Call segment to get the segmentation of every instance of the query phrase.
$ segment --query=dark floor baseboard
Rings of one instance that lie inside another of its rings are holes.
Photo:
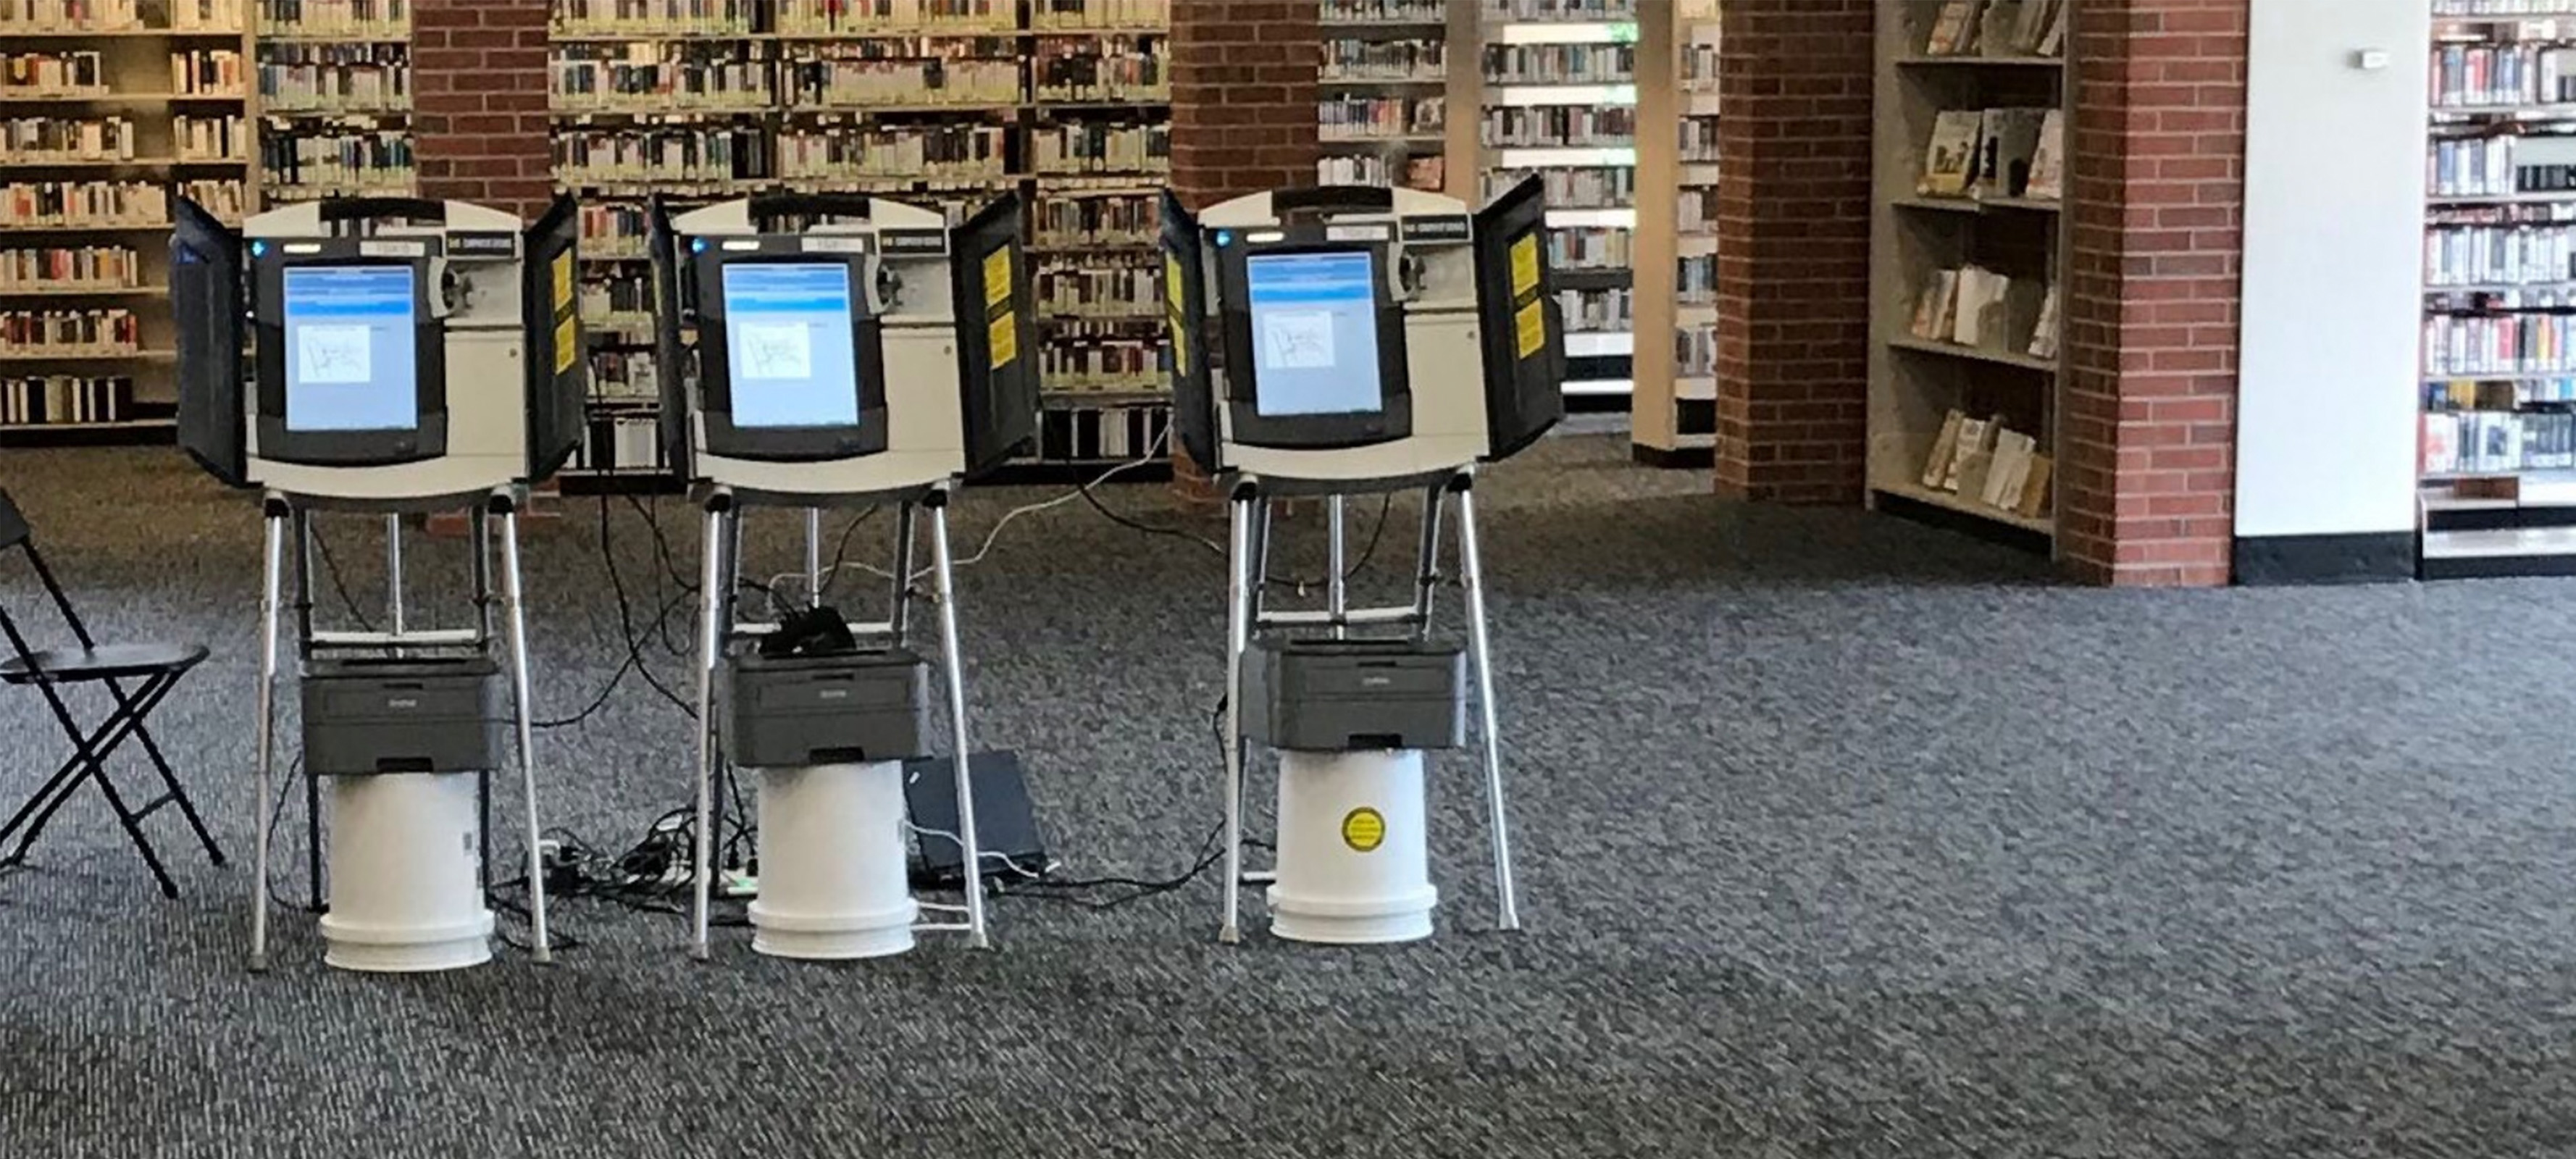
[[[1641,444],[1632,444],[1632,460],[1641,465],[1661,469],[1711,469],[1714,465],[1714,449],[1705,447],[1667,449]]]
[[[2404,582],[2416,577],[2416,537],[2408,532],[2358,534],[2245,537],[2234,540],[2232,573],[2237,584],[2247,586],[2281,586]]]

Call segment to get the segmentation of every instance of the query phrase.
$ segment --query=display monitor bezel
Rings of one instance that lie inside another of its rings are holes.
[[[807,252],[797,237],[691,239],[692,252],[683,256],[692,268],[697,311],[699,409],[705,452],[723,457],[759,461],[800,462],[851,458],[886,451],[889,439],[882,324],[869,298],[874,254],[855,252]],[[724,295],[725,269],[737,265],[816,265],[845,267],[851,292],[851,338],[856,377],[857,422],[812,426],[746,426],[735,423],[730,357],[729,313]]]
[[[1392,221],[1382,225],[1382,238],[1334,240],[1322,224],[1310,222],[1257,230],[1219,229],[1215,238],[1220,268],[1227,410],[1232,441],[1241,445],[1295,449],[1338,449],[1377,445],[1409,437],[1413,427],[1408,354],[1404,316],[1394,297],[1390,275],[1398,256]],[[1355,254],[1365,255],[1371,263],[1372,304],[1376,330],[1379,408],[1374,411],[1272,415],[1259,408],[1260,377],[1254,351],[1250,272],[1253,257]]]
[[[439,238],[401,238],[412,254],[363,253],[356,239],[341,238],[309,240],[253,238],[256,341],[256,415],[259,458],[295,464],[329,466],[389,466],[435,459],[445,455],[449,439],[444,328],[431,312]],[[289,269],[404,268],[411,272],[415,421],[412,427],[351,430],[291,428],[287,423],[287,350],[284,282]]]

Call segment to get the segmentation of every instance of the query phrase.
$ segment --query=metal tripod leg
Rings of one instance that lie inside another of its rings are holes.
[[[545,888],[533,736],[533,711],[524,581],[520,553],[517,505],[512,499],[500,498],[502,567],[508,643],[515,706],[517,743],[522,785],[526,839],[532,954],[535,963],[548,964],[552,961]]]
[[[287,521],[284,501],[271,497],[265,505],[265,561],[261,616],[260,684],[257,690],[256,761],[256,796],[253,821],[254,845],[254,870],[251,884],[254,897],[249,968],[256,973],[267,970],[268,882],[271,840],[269,821],[273,782],[275,683],[277,672],[277,644]]]
[[[822,606],[823,567],[822,554],[822,513],[820,508],[807,508],[804,512],[805,545],[804,562],[807,595],[810,605],[817,608]]]
[[[702,961],[710,958],[709,913],[713,851],[712,795],[716,760],[714,706],[716,674],[729,610],[724,595],[723,551],[729,540],[730,498],[720,493],[709,498],[703,534],[703,565],[701,577],[699,694],[697,719],[699,747],[694,792],[691,931],[691,956]]]
[[[990,948],[981,878],[981,855],[970,769],[970,749],[952,556],[947,517],[947,491],[935,491],[929,499],[942,650],[952,727],[952,770],[955,778],[969,945],[977,949]]]
[[[1246,486],[1230,499],[1230,528],[1228,608],[1228,652],[1222,746],[1225,754],[1223,849],[1223,916],[1218,938],[1221,943],[1232,944],[1240,941],[1240,891],[1241,887],[1244,768],[1240,698],[1242,667],[1248,637],[1253,584],[1246,574],[1255,557],[1252,541],[1253,505],[1261,500]]]
[[[1344,495],[1336,493],[1329,497],[1327,504],[1328,574],[1326,578],[1327,608],[1332,621],[1331,634],[1334,639],[1347,639],[1348,627],[1345,621],[1347,615],[1346,540],[1346,500]]]
[[[1512,871],[1499,742],[1488,618],[1472,491],[1472,480],[1462,477],[1456,490],[1461,575],[1467,609],[1471,653],[1476,675],[1483,763],[1486,772],[1498,907],[1498,928],[1509,931],[1520,929]]]
[[[892,639],[895,646],[902,647],[907,642],[911,596],[911,578],[916,530],[916,508],[911,502],[902,502],[898,507],[895,547],[892,566],[892,604],[890,618]]]
[[[1439,563],[1442,515],[1446,494],[1445,487],[1435,485],[1424,494],[1424,510],[1418,554],[1415,639],[1428,640],[1435,609],[1435,596],[1440,576]]]

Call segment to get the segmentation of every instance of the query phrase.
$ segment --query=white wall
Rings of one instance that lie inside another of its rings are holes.
[[[2428,0],[2252,0],[2236,528],[2239,537],[2413,531],[2414,510],[2429,25]],[[2387,68],[2365,72],[2354,59],[2364,49],[2387,52]]]

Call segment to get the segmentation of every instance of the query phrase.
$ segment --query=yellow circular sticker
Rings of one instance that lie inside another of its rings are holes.
[[[1342,821],[1341,832],[1345,843],[1355,851],[1365,853],[1375,851],[1385,838],[1386,826],[1383,815],[1373,808],[1361,807],[1351,810]]]

